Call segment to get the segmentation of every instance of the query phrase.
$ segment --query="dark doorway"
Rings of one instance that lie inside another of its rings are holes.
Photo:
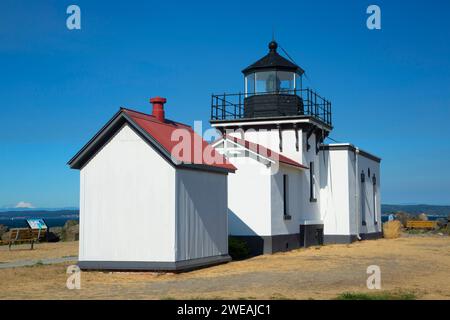
[[[300,246],[303,247],[307,247],[314,246],[323,245],[324,240],[323,233],[323,225],[300,225]]]

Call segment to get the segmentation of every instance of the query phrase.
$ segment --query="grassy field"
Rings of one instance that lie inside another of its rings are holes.
[[[349,245],[331,245],[322,247],[297,250],[285,253],[263,256],[180,274],[140,272],[81,272],[81,290],[67,290],[66,285],[68,263],[15,268],[0,269],[0,299],[201,299],[355,299],[359,300],[412,299],[450,299],[450,237],[440,236],[431,236],[427,237],[410,235],[394,240],[363,241]],[[30,259],[34,260],[70,256],[76,254],[78,242],[39,244],[34,251],[26,250],[27,246],[14,248],[10,253],[5,246],[0,248],[0,263]],[[368,290],[366,286],[366,270],[369,265],[377,265],[381,267],[382,290]]]

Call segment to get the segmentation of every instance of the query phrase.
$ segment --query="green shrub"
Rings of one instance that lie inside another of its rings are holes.
[[[448,224],[447,225],[447,226],[442,228],[440,231],[441,232],[445,234],[450,235],[450,223]]]
[[[229,243],[228,241],[229,249],[229,254],[232,258],[234,260],[242,260],[248,258],[250,255],[250,251],[248,245],[245,241],[236,238],[230,237],[229,238]]]
[[[384,292],[362,293],[346,292],[337,296],[336,300],[414,300],[417,298],[415,294],[410,292]]]
[[[410,229],[406,230],[406,233],[411,234],[423,234],[427,232],[426,230],[418,229]]]

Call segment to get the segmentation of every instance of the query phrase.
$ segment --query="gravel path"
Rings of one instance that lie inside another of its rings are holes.
[[[70,256],[68,257],[54,258],[50,259],[32,260],[22,260],[10,262],[2,263],[0,263],[0,269],[26,267],[38,265],[48,265],[69,262],[75,262],[75,264],[78,260],[78,256]]]

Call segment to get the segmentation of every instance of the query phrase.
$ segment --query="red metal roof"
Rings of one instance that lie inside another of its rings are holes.
[[[154,116],[128,109],[122,108],[123,112],[132,119],[132,121],[145,131],[149,135],[164,149],[175,159],[185,164],[190,164],[210,166],[223,169],[234,172],[236,169],[229,161],[209,144],[189,126],[184,124],[166,119],[163,123]]]
[[[247,140],[242,139],[228,135],[226,135],[227,139],[228,139],[254,152],[263,157],[269,158],[269,159],[289,165],[304,169],[308,169],[308,167],[303,165],[300,163],[285,156],[263,146],[259,144],[251,142]]]

